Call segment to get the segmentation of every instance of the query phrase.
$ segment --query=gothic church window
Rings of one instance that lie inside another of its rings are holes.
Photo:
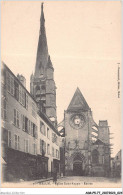
[[[36,91],[39,90],[40,90],[40,86],[38,84],[36,87]]]

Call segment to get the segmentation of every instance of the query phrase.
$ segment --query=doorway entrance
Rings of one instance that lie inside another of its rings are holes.
[[[74,176],[81,176],[82,174],[82,162],[75,162],[73,165],[73,172]]]

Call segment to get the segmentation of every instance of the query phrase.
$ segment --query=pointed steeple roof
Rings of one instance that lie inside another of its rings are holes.
[[[102,140],[98,139],[92,144],[95,145],[105,145],[105,144]]]
[[[41,12],[40,25],[40,29],[39,38],[37,52],[36,64],[35,69],[35,74],[34,74],[36,78],[39,78],[41,73],[45,71],[45,68],[48,62],[48,50],[47,41],[45,27],[45,21],[43,7],[43,2],[41,5]]]
[[[84,97],[79,89],[80,88],[77,88],[71,101],[67,109],[67,111],[72,111],[85,110],[89,110],[90,109]]]

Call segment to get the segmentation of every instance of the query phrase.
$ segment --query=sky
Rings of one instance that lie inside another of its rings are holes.
[[[110,140],[113,145],[114,143],[112,157],[121,149],[121,98],[118,98],[117,80],[118,64],[116,63],[121,63],[121,1],[58,1],[60,2],[52,1],[44,1],[44,7],[45,23],[48,46],[48,50],[55,70],[54,73],[54,77],[57,88],[57,110],[58,122],[62,121],[64,116],[64,110],[66,110],[72,98],[77,87],[80,89],[88,104],[92,111],[94,120],[98,124],[99,120],[108,120],[113,139]],[[2,28],[1,37],[1,56],[3,60],[16,76],[17,73],[25,75],[26,80],[26,86],[29,92],[30,90],[30,75],[34,72],[35,66],[40,24],[41,1],[5,1],[1,3],[1,30]]]

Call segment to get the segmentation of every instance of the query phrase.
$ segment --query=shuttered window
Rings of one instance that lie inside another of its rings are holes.
[[[12,132],[8,131],[8,147],[11,147],[11,133]]]
[[[19,124],[20,116],[18,110],[14,109],[14,125],[19,128]]]
[[[7,77],[7,86],[8,92],[12,93],[10,94],[13,95],[14,95],[14,79],[12,75],[8,72]]]

